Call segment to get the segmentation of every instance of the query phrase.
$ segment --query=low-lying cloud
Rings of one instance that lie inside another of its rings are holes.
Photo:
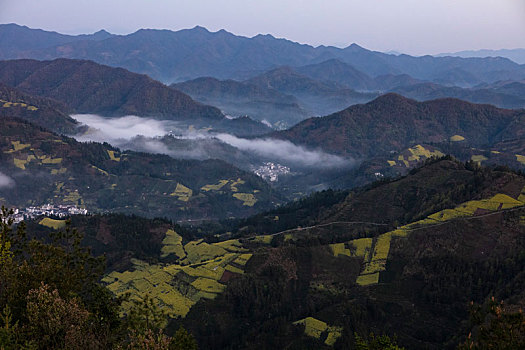
[[[262,161],[272,161],[301,167],[336,168],[352,166],[355,161],[329,154],[319,150],[309,150],[304,147],[296,145],[289,141],[269,138],[257,139],[247,139],[224,133],[215,134],[204,131],[191,131],[186,127],[172,121],[151,119],[134,116],[129,116],[117,118],[106,118],[95,115],[72,115],[73,118],[89,127],[88,132],[79,136],[75,136],[78,141],[86,141],[107,142],[117,147],[145,152],[166,154],[176,158],[183,158],[202,159],[217,158],[230,161],[224,154],[224,150],[213,146],[213,141],[231,146],[252,157],[254,156]],[[180,142],[177,147],[172,141],[171,146],[164,142],[162,137],[169,134],[180,140],[193,141],[188,143]]]
[[[137,136],[153,137],[164,136],[167,132],[168,126],[165,122],[147,118],[143,118],[135,116],[128,116],[117,118],[105,118],[97,115],[85,114],[71,115],[77,121],[90,127],[90,129],[86,134],[76,137],[78,141],[91,141],[115,143],[119,143],[127,141]]]
[[[0,173],[0,189],[5,188],[9,188],[14,186],[15,184],[14,180],[9,177],[1,172]]]
[[[296,145],[289,141],[268,138],[260,139],[247,139],[241,138],[228,134],[218,134],[214,136],[224,142],[241,150],[255,153],[266,158],[275,158],[283,162],[288,162],[304,166],[311,167],[315,166],[325,168],[348,166],[349,160],[320,151],[312,151]]]

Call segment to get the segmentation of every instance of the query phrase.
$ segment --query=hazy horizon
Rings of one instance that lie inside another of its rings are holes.
[[[355,43],[368,49],[380,51],[393,51],[415,55],[420,55],[483,49],[512,49],[525,47],[525,3],[512,0],[464,0],[460,3],[452,0],[429,1],[413,0],[399,0],[394,2],[354,0],[350,1],[336,0],[322,2],[299,0],[258,2],[242,0],[225,0],[219,3],[210,3],[205,0],[196,0],[189,3],[179,0],[159,0],[146,2],[139,0],[114,0],[110,3],[99,0],[86,1],[44,0],[37,2],[26,0],[3,0],[0,4],[0,23],[11,23],[72,35],[92,33],[104,29],[113,34],[129,34],[143,28],[177,30],[192,28],[199,25],[213,32],[223,29],[236,35],[252,37],[258,34],[267,34],[305,44],[344,47]]]

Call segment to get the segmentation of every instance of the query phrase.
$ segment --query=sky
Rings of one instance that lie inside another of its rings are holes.
[[[177,30],[201,25],[212,31],[224,29],[235,34],[250,37],[259,34],[268,34],[315,46],[322,45],[332,45],[342,47],[355,43],[369,49],[384,51],[394,51],[417,55],[486,48],[493,49],[525,48],[525,0],[0,0],[0,23],[14,23],[69,34],[91,33],[103,29],[116,34],[127,34],[142,28],[166,29]]]

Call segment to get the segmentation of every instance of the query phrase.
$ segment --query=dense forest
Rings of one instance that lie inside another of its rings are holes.
[[[0,234],[0,306],[1,310],[0,325],[0,349],[14,349],[197,349],[194,338],[182,328],[176,331],[173,336],[167,336],[163,331],[166,325],[167,318],[157,305],[147,298],[140,302],[136,302],[133,308],[126,314],[121,314],[120,306],[125,298],[116,298],[104,287],[98,283],[105,270],[105,262],[103,256],[94,257],[88,248],[81,246],[83,237],[68,225],[64,230],[52,233],[49,242],[28,238],[24,222],[13,231],[9,212],[4,206],[0,215],[2,228]]]
[[[403,177],[381,181],[352,191],[324,191],[269,212],[244,219],[203,226],[179,226],[165,219],[149,219],[119,214],[74,216],[61,232],[34,221],[12,228],[5,219],[2,234],[2,339],[5,349],[40,345],[32,336],[32,322],[42,322],[41,316],[52,312],[60,322],[37,336],[52,342],[43,347],[79,348],[78,341],[97,341],[93,348],[123,348],[142,349],[140,344],[158,344],[153,349],[176,348],[178,342],[188,341],[202,349],[420,349],[483,349],[490,348],[515,349],[524,346],[523,287],[525,280],[524,200],[525,176],[505,168],[485,168],[473,162],[461,163],[449,157],[432,160]],[[134,298],[135,289],[146,284],[140,275],[149,270],[161,285],[166,280],[188,300],[192,300],[190,309],[182,315],[165,314],[167,299],[158,298],[153,285],[141,300]],[[194,276],[207,276],[221,259],[231,263],[210,286],[220,287],[212,297],[195,297],[195,286],[209,280]],[[387,254],[379,266],[377,281],[366,281],[366,270],[373,267],[386,242]],[[119,289],[107,284],[108,276],[122,278]],[[153,272],[159,269],[181,271],[172,277]],[[71,309],[79,317],[70,320]]]

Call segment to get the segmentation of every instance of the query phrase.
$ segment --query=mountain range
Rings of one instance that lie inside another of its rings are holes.
[[[115,68],[98,64],[90,61],[61,59],[50,61],[20,60],[0,61],[0,82],[27,94],[40,97],[50,98],[67,106],[69,113],[96,114],[109,117],[132,115],[180,122],[187,125],[193,125],[198,128],[211,126],[225,132],[238,133],[244,135],[260,134],[270,131],[265,125],[249,119],[227,119],[218,108],[196,102],[189,96],[175,89],[169,87],[144,75],[133,73],[121,68]],[[62,124],[56,124],[56,131],[60,130]],[[53,124],[47,126],[53,128]]]
[[[201,102],[219,106],[224,112],[235,116],[245,114],[251,115],[255,119],[269,121],[273,124],[290,126],[308,116],[328,115],[346,108],[351,105],[371,101],[381,94],[392,92],[421,101],[450,97],[477,103],[492,104],[501,108],[525,108],[525,102],[523,92],[525,86],[523,81],[510,80],[493,83],[484,83],[471,88],[444,85],[415,79],[406,74],[398,75],[384,75],[373,78],[358,71],[350,65],[338,60],[329,60],[318,64],[300,67],[280,67],[263,73],[244,81],[223,81],[213,78],[201,78],[172,85]]]
[[[21,91],[0,83],[0,116],[5,117],[18,117],[29,121],[42,127],[51,127],[58,132],[73,134],[81,131],[80,126],[77,121],[69,116],[71,111],[69,107],[55,100],[42,97],[37,97],[21,92]]]
[[[213,33],[202,27],[177,31],[144,29],[128,35],[110,35],[104,32],[88,36],[64,36],[57,33],[40,31],[12,24],[0,26],[0,36],[9,37],[0,47],[3,59],[28,58],[47,60],[61,57],[66,58],[85,59],[112,66],[117,66],[148,75],[165,82],[177,82],[210,75],[219,79],[248,78],[267,70],[281,66],[291,66],[296,67],[319,63],[332,59],[338,59],[353,66],[358,70],[372,77],[388,74],[407,74],[417,79],[463,86],[472,86],[484,82],[521,78],[525,78],[525,67],[504,58],[473,58],[391,55],[367,50],[355,44],[343,49],[322,46],[314,47],[276,38],[270,35],[258,35],[252,38],[237,36],[222,30]],[[17,39],[30,37],[30,40]]]
[[[487,57],[502,57],[507,58],[519,64],[525,64],[525,49],[506,49],[494,50],[488,49],[474,50],[470,50],[462,51],[451,53],[443,53],[436,56],[444,56],[465,57],[463,58],[472,57],[478,57],[482,58]]]
[[[394,92],[422,101],[447,97],[459,98],[475,103],[488,103],[503,108],[524,108],[525,104],[522,95],[525,67],[502,57],[473,58],[396,55],[370,51],[354,44],[344,49],[320,46],[316,48],[265,35],[248,38],[234,35],[223,30],[213,33],[201,27],[174,32],[166,30],[141,30],[128,35],[114,35],[101,31],[94,34],[73,36],[33,29],[13,24],[0,25],[0,50],[0,59],[31,58],[42,60],[51,60],[62,57],[93,61],[147,75],[167,83],[175,82],[172,88],[184,91],[196,101],[218,107],[225,113],[234,117],[248,116],[259,121],[266,121],[274,128],[286,128],[310,116],[327,115],[341,110],[353,104],[371,101],[380,94]],[[91,101],[68,101],[77,111],[89,110],[93,113],[114,114],[145,114],[170,118],[212,116],[220,118],[218,111],[196,106],[185,97],[169,91],[159,83],[116,71],[111,72],[120,78],[118,85],[105,82],[106,87],[118,91],[91,92]],[[83,61],[85,72],[75,71],[76,77],[83,80],[88,72],[87,62]],[[106,95],[114,100],[98,106],[99,94]],[[495,87],[504,82],[516,85],[504,89]],[[152,101],[146,106],[139,96],[143,95]],[[204,121],[200,127],[208,127]],[[125,94],[126,102],[120,94]]]
[[[121,68],[114,68],[94,63],[90,61],[58,59],[53,61],[17,60],[0,62],[0,80],[5,84],[38,96],[49,97],[64,102],[77,113],[91,113],[109,116],[120,116],[133,114],[166,119],[172,118],[182,120],[204,118],[215,120],[224,118],[218,109],[196,103],[188,96],[164,85],[146,76],[133,73]]]
[[[248,115],[257,120],[265,120],[271,124],[279,128],[279,122],[292,125],[307,118],[310,114],[300,106],[296,97],[284,94],[274,89],[270,88],[233,80],[220,80],[210,77],[205,77],[180,83],[169,85],[191,96],[197,101],[215,106],[219,108],[226,114],[234,116]]]
[[[170,341],[160,333],[148,331],[151,320],[166,334],[191,341],[190,331],[202,349],[371,349],[374,342],[390,349],[475,349],[522,349],[525,345],[525,254],[525,66],[504,58],[419,57],[370,51],[355,44],[345,48],[303,45],[264,34],[248,38],[221,31],[213,33],[202,27],[178,31],[142,29],[126,36],[102,32],[74,36],[32,29],[14,24],[1,24],[0,37],[0,205],[18,209],[48,204],[86,207],[88,215],[32,217],[11,231],[6,209],[0,215],[0,261],[8,267],[0,269],[0,304],[5,327],[0,327],[0,348],[17,348],[59,328],[48,340],[66,344],[70,335],[87,334],[77,342],[100,348],[134,347],[134,337],[147,345]],[[31,301],[38,286],[53,302]],[[43,327],[33,325],[36,309],[41,315]]]
[[[410,349],[453,349],[473,330],[467,320],[469,303],[481,303],[492,296],[511,305],[522,305],[524,295],[521,288],[523,261],[520,257],[523,241],[520,237],[523,230],[523,177],[506,171],[471,168],[452,160],[440,160],[429,163],[406,177],[349,193],[338,203],[329,205],[320,193],[315,198],[244,221],[233,231],[240,237],[252,237],[254,232],[265,234],[256,247],[268,247],[257,251],[247,265],[245,274],[229,284],[225,293],[190,310],[182,323],[192,329],[207,348],[218,349],[229,346],[266,348],[285,343],[291,347],[310,349],[348,348],[355,345],[354,332],[396,335],[400,344]],[[266,230],[282,219],[291,222],[291,228],[268,236]],[[499,258],[507,256],[509,264],[501,265]],[[249,246],[251,239],[239,239]],[[213,335],[207,324],[215,325]],[[310,212],[310,216],[302,217],[304,212]]]

